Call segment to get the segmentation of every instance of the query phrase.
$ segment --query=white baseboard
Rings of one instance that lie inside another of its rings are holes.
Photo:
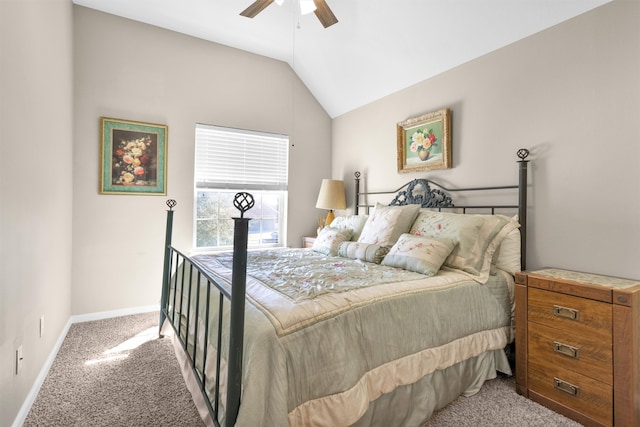
[[[39,374],[24,401],[19,412],[14,421],[11,427],[18,427],[22,426],[32,406],[36,399],[42,385],[45,380],[59,350],[72,324],[123,316],[150,312],[155,311],[159,311],[159,305],[152,305],[119,310],[91,313],[80,315],[71,316],[64,327],[49,356],[41,369]]]
[[[144,306],[118,310],[90,313],[79,315],[75,315],[71,317],[71,322],[72,324],[105,319],[129,315],[157,311],[161,310],[159,305],[152,305],[150,306]]]
[[[13,427],[17,427],[22,426],[33,404],[44,381],[67,334],[72,323],[71,318],[70,318],[65,325],[48,358],[47,358],[34,383],[26,397],[17,416],[13,423]]]

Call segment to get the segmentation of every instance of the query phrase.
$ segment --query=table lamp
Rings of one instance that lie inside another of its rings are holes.
[[[346,198],[344,185],[344,181],[340,180],[323,179],[317,201],[316,208],[329,210],[325,222],[325,226],[330,225],[335,216],[333,212],[334,209],[346,209]]]

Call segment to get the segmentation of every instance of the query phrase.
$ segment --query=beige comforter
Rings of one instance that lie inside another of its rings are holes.
[[[366,419],[370,425],[371,408],[392,402],[389,411],[399,411],[399,418],[379,417],[380,425],[405,424],[407,419],[425,421],[433,411],[444,404],[442,396],[456,396],[461,392],[475,392],[485,378],[495,375],[495,368],[510,373],[502,348],[512,340],[512,277],[500,270],[485,286],[471,281],[464,274],[442,271],[432,279],[416,273],[339,257],[327,257],[307,249],[280,249],[268,251],[249,252],[248,265],[243,384],[238,426],[347,426]],[[410,399],[402,405],[388,397],[400,389],[408,396],[425,396],[417,389],[436,372],[458,366],[462,368],[455,370],[455,391],[433,389],[442,394],[430,405],[414,405]],[[219,282],[229,286],[232,263],[231,254],[195,257]],[[210,344],[206,373],[212,377],[215,348]],[[476,369],[462,363],[468,360],[480,361]],[[216,321],[210,320],[212,334],[217,330]],[[217,295],[212,295],[213,306],[217,307]],[[200,327],[199,342],[205,342]],[[197,366],[201,368],[202,359],[198,358]]]

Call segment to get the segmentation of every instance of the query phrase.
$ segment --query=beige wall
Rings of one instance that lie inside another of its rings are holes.
[[[636,123],[640,113],[640,6],[636,1],[617,1],[331,121],[286,64],[76,6],[65,0],[1,0],[0,11],[0,425],[11,424],[70,315],[151,305],[158,303],[165,196],[98,196],[98,122],[100,115],[169,124],[168,197],[179,200],[175,243],[187,249],[191,246],[192,182],[194,123],[199,122],[284,133],[292,135],[288,244],[297,246],[300,235],[313,232],[318,211],[313,207],[321,178],[331,175],[350,180],[355,169],[366,172],[369,189],[391,188],[421,174],[401,175],[396,172],[395,124],[404,119],[447,106],[453,109],[453,169],[429,174],[447,183],[462,185],[490,185],[516,181],[515,149],[531,147],[529,266],[555,265],[640,279],[637,257],[640,252],[640,130]],[[21,343],[25,351],[25,368],[19,376],[13,374],[14,350]],[[38,338],[38,318],[46,315],[45,337]],[[296,114],[292,113],[294,86]]]
[[[523,147],[531,149],[528,267],[557,266],[640,279],[640,167],[640,126],[640,2],[616,0],[612,3],[482,57],[443,74],[334,119],[332,165],[334,177],[350,179],[355,169],[367,172],[369,190],[392,189],[411,179],[426,175],[444,182],[463,186],[517,183],[516,149]],[[452,108],[453,169],[428,173],[397,174],[396,166],[396,122],[445,107]]]
[[[75,103],[73,283],[72,296],[72,313],[79,314],[158,304],[160,293],[166,198],[177,199],[174,243],[186,251],[191,250],[192,238],[194,141],[196,122],[291,135],[290,159],[288,245],[299,247],[302,235],[314,232],[319,211],[314,208],[321,179],[330,175],[331,120],[285,63],[75,5],[74,12]],[[99,155],[99,116],[168,124],[168,196],[98,195]],[[295,116],[291,110],[295,98]]]
[[[1,0],[0,5],[0,426],[11,425],[41,369],[70,317],[72,205],[72,145],[73,141],[72,92],[72,8],[70,0]],[[20,344],[23,348],[24,364],[19,376],[14,373],[15,351]],[[44,337],[39,336],[39,316],[45,316]]]
[[[331,120],[285,63],[76,6],[67,0],[1,1],[0,6],[1,74],[0,239],[2,254],[0,262],[0,425],[10,425],[72,315],[156,305],[159,301],[166,198],[178,199],[174,242],[188,252],[192,239],[194,132],[196,122],[281,133],[291,135],[288,245],[299,246],[301,236],[314,232],[319,211],[314,207],[321,179],[330,176]],[[119,196],[98,194],[99,116],[168,124],[168,196]],[[18,377],[13,373],[14,350],[22,343],[25,356],[24,369]],[[45,315],[45,336],[39,339],[39,317]]]

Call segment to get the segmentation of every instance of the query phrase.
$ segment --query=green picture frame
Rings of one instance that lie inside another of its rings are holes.
[[[100,117],[100,130],[101,152],[99,194],[141,195],[167,195],[166,177],[168,125],[141,122],[105,117]]]
[[[446,108],[406,120],[397,124],[397,164],[399,173],[404,173],[451,168],[451,114],[450,109]]]

